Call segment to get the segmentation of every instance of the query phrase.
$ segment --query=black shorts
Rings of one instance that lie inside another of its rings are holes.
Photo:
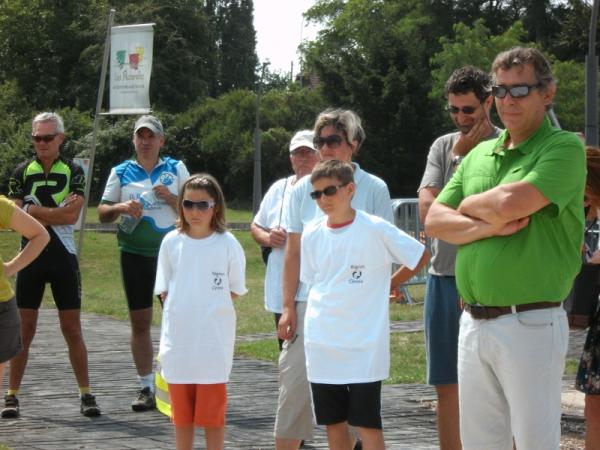
[[[46,283],[50,283],[54,301],[58,310],[81,309],[81,280],[78,262],[76,256],[68,252],[60,241],[53,237],[50,242],[37,258],[29,265],[18,273],[16,281],[16,297],[18,307],[26,309],[39,309],[42,301]]]
[[[124,288],[129,310],[137,310],[153,307],[153,293],[156,275],[157,265],[157,257],[151,257],[125,252],[122,251],[120,256],[121,270]]]
[[[312,396],[316,421],[320,425],[331,425],[347,421],[352,426],[378,429],[382,429],[381,410],[381,381],[376,382],[338,385],[329,384],[311,383]]]
[[[15,299],[13,298],[8,301],[0,302],[0,363],[6,362],[14,357],[22,349],[20,329],[20,319]]]

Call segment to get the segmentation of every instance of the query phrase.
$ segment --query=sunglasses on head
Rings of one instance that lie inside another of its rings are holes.
[[[319,199],[324,195],[328,197],[334,196],[340,188],[341,188],[347,185],[349,183],[343,183],[345,184],[327,186],[327,187],[322,190],[317,190],[310,192],[310,197],[315,200]]]
[[[510,93],[511,97],[516,98],[520,98],[528,96],[533,89],[542,87],[543,85],[540,83],[532,85],[515,85],[511,86],[501,85],[496,85],[492,86],[492,94],[493,96],[501,99],[506,97],[507,93]]]
[[[452,105],[448,105],[445,110],[451,114],[456,115],[460,112],[464,114],[469,115],[474,114],[477,109],[477,108],[473,106],[469,106],[459,107]]]
[[[57,135],[58,134],[42,135],[33,135],[32,133],[32,139],[37,143],[38,143],[42,141],[46,143],[48,143],[54,140]]]
[[[315,137],[313,141],[314,146],[318,149],[320,149],[326,145],[331,148],[336,148],[340,146],[344,139],[342,136],[336,134],[325,137]]]
[[[190,200],[185,199],[183,200],[182,201],[182,205],[184,209],[186,209],[190,210],[194,208],[195,208],[201,211],[205,211],[209,209],[214,207],[216,203],[213,201],[197,201],[197,202]]]

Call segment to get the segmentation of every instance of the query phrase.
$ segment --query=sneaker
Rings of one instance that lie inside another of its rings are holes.
[[[139,391],[138,396],[131,404],[133,411],[140,412],[151,410],[156,408],[155,394],[151,390],[148,386]]]
[[[95,396],[91,394],[87,393],[81,396],[81,403],[80,410],[83,415],[87,417],[96,417],[101,415],[101,411],[96,402]]]
[[[15,395],[5,395],[5,403],[4,407],[0,413],[1,418],[17,418],[19,415],[19,401]]]

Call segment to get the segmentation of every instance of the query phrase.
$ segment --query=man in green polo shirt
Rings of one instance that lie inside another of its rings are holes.
[[[506,129],[497,139],[482,143],[469,153],[430,209],[425,223],[427,235],[459,245],[456,263],[457,287],[465,305],[460,327],[458,365],[461,439],[464,449],[513,449],[513,435],[516,448],[559,450],[560,434],[561,381],[568,341],[568,326],[561,302],[567,295],[580,265],[584,221],[583,200],[586,168],[583,145],[576,135],[553,128],[544,114],[552,102],[556,87],[549,63],[538,50],[530,48],[514,48],[498,54],[492,66],[494,85],[492,89],[498,113]]]

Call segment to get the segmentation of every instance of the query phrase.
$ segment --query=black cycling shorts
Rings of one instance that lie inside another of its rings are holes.
[[[153,293],[156,275],[157,265],[158,258],[129,253],[122,251],[120,255],[121,270],[124,288],[129,310],[137,310],[147,308],[153,307]]]
[[[50,283],[54,301],[58,310],[81,309],[81,280],[78,262],[75,255],[68,252],[59,240],[52,238],[47,246],[33,262],[18,273],[16,281],[16,297],[18,307],[26,309],[39,309],[42,301],[46,283]]]
[[[316,421],[320,425],[332,425],[346,421],[352,426],[378,429],[382,429],[381,410],[381,381],[376,382],[336,385],[332,384],[310,383]]]

